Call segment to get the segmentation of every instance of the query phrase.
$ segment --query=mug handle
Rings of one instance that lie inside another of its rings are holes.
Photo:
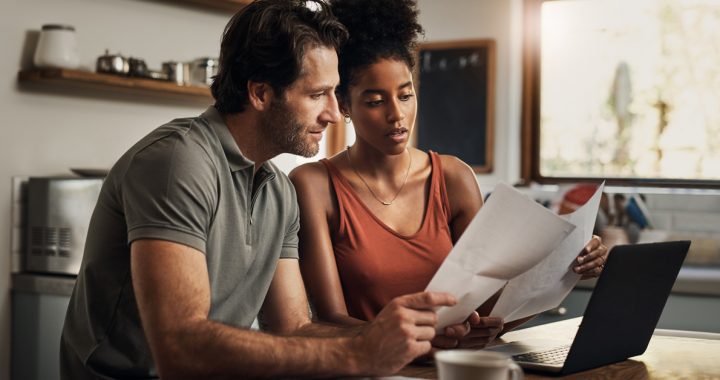
[[[516,362],[512,361],[511,362],[509,368],[510,373],[511,377],[512,380],[523,380],[524,378],[524,373],[522,369]]]

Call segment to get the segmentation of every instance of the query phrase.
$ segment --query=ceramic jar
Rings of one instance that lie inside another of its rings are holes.
[[[79,65],[79,59],[77,41],[74,27],[69,25],[53,24],[42,25],[42,29],[35,52],[33,62],[36,67],[43,68],[59,68],[76,69]]]

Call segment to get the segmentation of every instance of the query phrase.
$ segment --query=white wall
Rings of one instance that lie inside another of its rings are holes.
[[[29,31],[38,31],[44,23],[66,23],[76,26],[82,65],[91,69],[97,56],[106,50],[144,58],[151,68],[159,68],[163,60],[188,60],[203,56],[217,56],[221,33],[230,15],[163,2],[128,0],[0,0],[0,44],[4,53],[0,60],[0,110],[4,120],[0,130],[0,258],[0,380],[9,379],[10,355],[10,251],[11,177],[15,175],[33,176],[67,173],[70,167],[109,167],[132,144],[153,128],[173,118],[197,115],[205,106],[118,97],[109,98],[101,93],[49,91],[17,85],[16,74],[19,69],[28,65],[30,54],[24,52]],[[435,41],[452,39],[495,38],[497,45],[497,67],[495,123],[495,171],[491,174],[478,177],[484,192],[500,181],[513,182],[519,177],[520,24],[521,0],[420,0],[421,20],[425,27],[427,40]],[[293,157],[281,156],[278,161],[285,170],[297,162]]]
[[[177,117],[196,115],[206,108],[203,104],[181,105],[170,102],[153,102],[143,98],[113,100],[99,93],[75,92],[68,96],[55,92],[19,89],[15,74],[28,60],[22,55],[28,31],[38,31],[44,23],[67,23],[76,27],[82,66],[94,67],[95,58],[107,48],[114,52],[145,58],[150,68],[159,68],[163,60],[189,60],[197,57],[218,55],[220,36],[230,15],[179,6],[169,3],[127,0],[0,0],[0,36],[3,55],[0,59],[0,113],[3,117],[0,134],[0,380],[9,378],[10,356],[10,236],[11,176],[16,175],[41,175],[68,173],[69,167],[109,167],[132,144],[156,126]]]
[[[490,38],[496,41],[495,114],[494,169],[491,174],[477,176],[483,193],[493,189],[498,182],[516,183],[520,177],[520,136],[521,82],[522,0],[455,0],[451,1],[419,0],[420,10],[420,20],[425,29],[425,40],[434,41]]]

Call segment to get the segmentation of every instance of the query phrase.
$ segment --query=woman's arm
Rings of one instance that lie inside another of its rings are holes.
[[[326,169],[322,163],[316,162],[303,165],[298,167],[291,172],[289,176],[295,187],[300,209],[299,254],[301,271],[306,285],[311,303],[319,320],[342,325],[360,325],[365,321],[349,317],[336,264],[330,234],[330,228],[338,223],[337,201],[332,190],[329,177]]]
[[[483,204],[482,196],[473,170],[465,163],[456,157],[448,155],[442,155],[441,160],[450,207],[450,219],[449,224],[452,235],[453,244],[456,243]]]

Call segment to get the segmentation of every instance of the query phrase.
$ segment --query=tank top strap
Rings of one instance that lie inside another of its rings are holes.
[[[438,196],[442,211],[449,225],[451,212],[449,199],[447,191],[443,169],[442,167],[440,155],[430,149],[429,153],[432,167],[432,176],[431,181],[432,193]]]
[[[347,184],[344,178],[335,165],[330,162],[327,158],[324,158],[319,161],[326,167],[332,186],[334,190],[338,207],[338,233],[343,234],[345,233],[347,226],[347,212],[346,207],[356,207],[358,206],[351,203],[355,201],[354,197],[350,194],[351,188],[348,182]]]

